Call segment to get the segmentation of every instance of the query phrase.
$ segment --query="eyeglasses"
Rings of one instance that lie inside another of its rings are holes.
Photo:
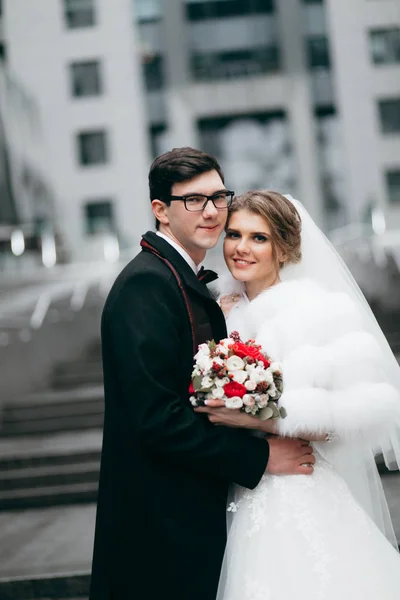
[[[217,210],[226,210],[231,204],[235,192],[228,190],[221,190],[210,196],[199,194],[193,194],[185,196],[169,196],[168,201],[183,201],[187,211],[192,212],[200,212],[205,209],[209,201],[211,201]]]

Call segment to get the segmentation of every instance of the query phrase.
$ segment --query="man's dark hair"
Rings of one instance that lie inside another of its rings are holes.
[[[213,170],[217,171],[224,183],[224,176],[221,168],[218,162],[214,157],[194,148],[188,147],[181,148],[175,148],[168,152],[161,155],[154,160],[150,168],[149,175],[149,188],[151,201],[155,199],[161,200],[168,205],[170,204],[169,197],[171,193],[172,186],[176,183],[190,180],[199,175]],[[157,230],[160,225],[157,220],[156,224]]]

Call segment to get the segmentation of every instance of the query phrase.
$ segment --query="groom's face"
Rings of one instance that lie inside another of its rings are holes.
[[[198,265],[203,260],[207,250],[215,246],[224,228],[228,213],[227,209],[217,210],[210,200],[203,211],[191,212],[186,209],[183,201],[172,201],[170,205],[165,205],[164,216],[160,229],[173,237],[189,254]],[[171,196],[184,196],[200,194],[210,196],[219,191],[226,189],[217,171],[213,170],[197,176],[190,180],[173,184],[171,191]]]

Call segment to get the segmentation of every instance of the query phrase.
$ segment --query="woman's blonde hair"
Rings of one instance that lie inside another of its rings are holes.
[[[245,210],[259,215],[265,219],[270,227],[273,252],[277,265],[281,268],[286,264],[300,263],[301,259],[301,219],[294,205],[280,193],[274,191],[264,190],[251,190],[239,196],[235,197],[229,209],[227,223],[226,227],[229,227],[229,222],[232,214],[241,210]],[[279,262],[277,255],[278,248],[284,254],[285,258],[284,262]]]

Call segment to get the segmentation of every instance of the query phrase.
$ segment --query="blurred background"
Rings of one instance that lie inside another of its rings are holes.
[[[107,0],[0,0],[0,537],[0,598],[86,598],[92,547],[103,411],[99,324],[104,299],[116,274],[137,252],[141,234],[153,226],[147,188],[147,172],[154,156],[177,146],[191,145],[218,156],[225,173],[227,186],[239,193],[250,188],[271,188],[298,197],[329,236],[360,284],[396,355],[400,357],[400,0]],[[400,474],[388,473],[379,465],[400,541]],[[219,247],[210,253],[208,267],[220,265]]]

